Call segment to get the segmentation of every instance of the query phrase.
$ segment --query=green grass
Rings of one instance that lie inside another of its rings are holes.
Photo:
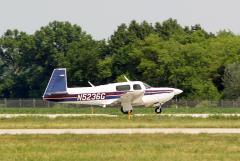
[[[56,128],[165,128],[163,127],[174,128],[176,127],[181,128],[185,127],[192,128],[208,128],[212,127],[217,128],[240,128],[240,121],[239,117],[223,117],[215,116],[208,118],[196,118],[186,117],[182,118],[176,117],[158,116],[155,115],[151,116],[146,116],[138,117],[134,116],[131,120],[127,120],[127,116],[122,116],[107,118],[109,117],[66,117],[51,118],[43,117],[28,117],[6,118],[0,118],[0,129],[8,129],[29,128],[27,129],[34,128],[49,128],[47,129]]]
[[[58,107],[44,108],[15,108],[11,107],[5,108],[0,108],[0,114],[19,114],[23,113],[28,114],[46,114],[44,113],[52,114],[81,113],[92,113],[91,107],[81,107],[83,108],[75,107],[77,108],[71,107],[66,107],[56,106]],[[163,113],[169,114],[178,113],[240,113],[240,108],[231,108],[211,107],[198,107],[192,108],[180,107],[178,108],[172,107],[170,108],[163,108]],[[105,108],[97,107],[98,108],[94,108],[95,113],[114,114],[121,115],[120,108],[121,107],[109,107]],[[154,112],[154,108],[137,107],[135,108],[134,109],[134,113],[140,113],[153,114]]]
[[[219,135],[215,134],[208,135],[204,134],[198,135],[170,134],[167,135],[163,134],[149,134],[147,135],[135,134],[133,135],[13,135],[15,136],[6,135],[0,136],[0,160],[7,161],[85,161],[105,161],[109,160],[120,161],[155,161],[159,160],[166,161],[221,161],[236,161],[240,160],[240,139],[239,135]]]
[[[208,118],[192,118],[188,117],[184,118],[168,117],[159,115],[155,115],[139,117],[134,116],[131,120],[128,120],[126,115],[124,115],[120,112],[119,108],[102,108],[98,107],[93,109],[95,113],[115,114],[119,116],[115,118],[97,117],[76,117],[64,118],[62,117],[54,119],[43,117],[32,117],[6,118],[0,118],[0,129],[32,128],[134,128],[175,127],[195,127],[193,128],[202,127],[215,127],[236,128],[240,128],[240,121],[239,117],[225,117],[215,116]],[[17,114],[19,113],[30,114],[90,114],[92,111],[90,107],[80,108],[53,107],[51,108],[0,108],[0,114]],[[210,113],[214,114],[225,113],[234,113],[232,114],[240,113],[240,108],[208,108],[204,107],[192,108],[187,108],[181,107],[177,109],[172,107],[163,109],[163,113],[171,114],[178,113]],[[134,113],[147,114],[154,114],[154,108],[134,108]]]

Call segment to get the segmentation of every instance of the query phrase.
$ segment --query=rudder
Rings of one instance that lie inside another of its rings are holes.
[[[66,68],[57,68],[59,69],[54,69],[54,71],[52,73],[51,77],[49,81],[46,89],[44,93],[43,97],[55,94],[66,94],[67,92],[67,81]]]

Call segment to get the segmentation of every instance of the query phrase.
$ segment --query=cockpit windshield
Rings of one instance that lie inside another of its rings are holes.
[[[147,89],[151,88],[151,86],[145,83],[142,84],[145,86],[146,90]]]

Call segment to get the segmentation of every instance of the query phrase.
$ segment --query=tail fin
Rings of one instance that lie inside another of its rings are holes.
[[[66,94],[67,92],[67,81],[66,68],[57,68],[59,69],[54,69],[54,70],[49,81],[46,89],[44,93],[43,97],[55,94]]]

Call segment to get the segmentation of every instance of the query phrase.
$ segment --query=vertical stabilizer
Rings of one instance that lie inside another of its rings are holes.
[[[67,92],[67,81],[66,68],[57,68],[59,69],[54,69],[54,70],[49,81],[46,89],[44,93],[43,97],[48,96],[55,94],[66,94]]]

